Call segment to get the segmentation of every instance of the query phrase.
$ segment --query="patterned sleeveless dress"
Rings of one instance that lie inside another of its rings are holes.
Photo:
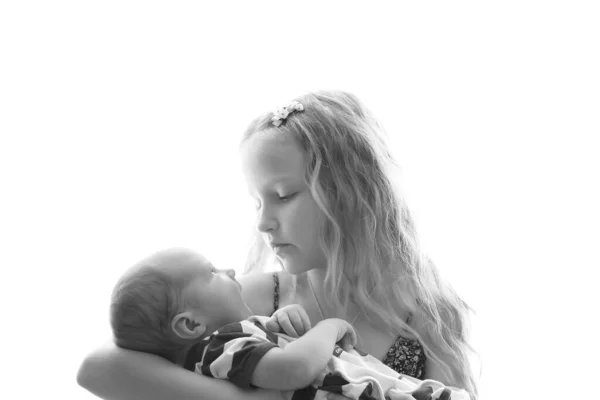
[[[419,379],[424,379],[424,370],[426,357],[424,350],[418,341],[404,338],[399,336],[387,353],[382,362],[397,372],[406,375]],[[277,273],[273,273],[274,285],[274,300],[273,309],[276,310],[279,308],[279,297],[280,293],[279,282],[279,277]]]

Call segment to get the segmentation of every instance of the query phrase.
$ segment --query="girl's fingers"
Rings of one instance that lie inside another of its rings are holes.
[[[348,342],[346,340],[344,343],[344,340],[341,344],[342,349],[347,352],[350,352],[355,347]]]
[[[340,342],[342,348],[346,351],[350,351],[356,345],[357,341],[357,337],[353,327],[349,324],[348,323],[346,331]]]
[[[339,344],[342,348],[344,351],[348,351],[352,350],[353,346],[347,335],[341,339],[341,340]]]
[[[358,340],[357,337],[356,333],[354,329],[352,329],[350,337],[350,342],[352,346],[356,346]]]

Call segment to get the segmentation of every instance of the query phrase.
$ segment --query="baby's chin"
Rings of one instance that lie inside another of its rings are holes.
[[[254,314],[252,311],[245,303],[241,302],[242,303],[238,306],[240,307],[235,307],[235,311],[231,310],[232,312],[228,314],[229,315],[225,318],[228,320],[227,323],[239,322],[240,321],[248,318]]]

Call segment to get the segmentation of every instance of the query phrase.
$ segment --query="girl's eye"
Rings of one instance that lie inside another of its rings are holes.
[[[288,201],[293,198],[296,194],[297,193],[292,193],[292,194],[284,196],[279,196],[279,200],[284,201],[284,202]]]

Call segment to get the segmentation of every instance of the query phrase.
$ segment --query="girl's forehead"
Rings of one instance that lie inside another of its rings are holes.
[[[301,151],[300,147],[294,137],[290,133],[273,130],[267,130],[261,131],[255,133],[246,140],[242,145],[242,150],[250,150],[266,152],[275,152],[285,150],[292,150]]]
[[[241,151],[242,161],[244,168],[244,172],[248,178],[253,178],[262,177],[271,180],[278,178],[282,179],[287,178],[295,178],[303,175],[305,160],[305,153],[297,142],[291,136],[274,133],[256,134],[249,138],[243,145]]]

